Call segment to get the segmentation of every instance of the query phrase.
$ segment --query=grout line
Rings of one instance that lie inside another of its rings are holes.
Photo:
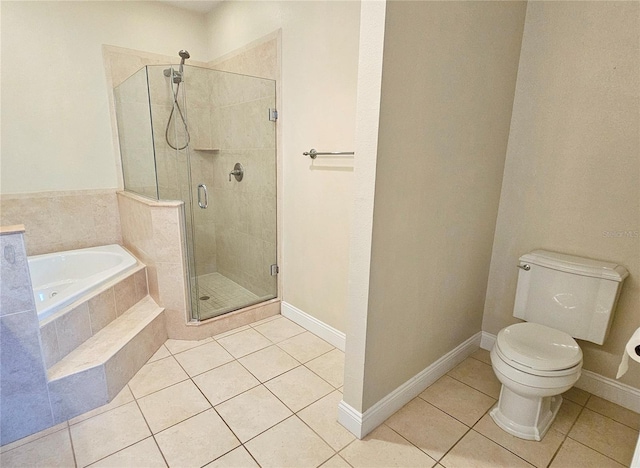
[[[229,331],[219,333],[215,335],[212,335],[211,338],[216,342],[220,339],[237,334],[237,333],[251,329],[253,328],[248,325],[241,325],[241,326],[228,330]],[[215,338],[215,336],[224,335],[222,334],[226,334],[223,336],[218,337],[220,338]],[[244,328],[244,327],[248,327],[249,328]]]
[[[69,424],[67,424],[67,428],[70,444],[75,467],[79,466],[78,465],[77,460],[75,452],[75,448],[73,442],[73,440],[71,434],[71,428]]]
[[[576,424],[578,420],[582,414],[585,408],[585,406],[581,406],[577,416],[576,417],[573,422],[570,426],[566,432],[565,436],[565,440],[568,436],[569,438],[569,433],[571,432],[573,428]]]
[[[304,365],[300,365],[282,374],[262,383],[271,393],[293,413],[296,414],[301,411],[334,392],[337,391],[332,385],[325,381],[331,388],[329,392],[321,396],[315,400],[296,411],[292,410],[283,400],[266,386],[266,384],[283,375],[288,372],[292,371],[301,367],[305,367]]]
[[[166,467],[169,467],[170,466],[165,456],[165,455],[159,445],[157,439],[156,441],[155,435],[152,434],[151,438],[152,438],[155,445],[158,450],[158,451],[163,459],[164,463],[165,463]]]
[[[0,461],[3,454],[12,451],[23,446],[31,443],[48,436],[61,431],[65,429],[69,428],[68,420],[64,422],[66,426],[47,433],[43,433],[50,430],[54,427],[58,425],[63,424],[62,422],[43,430],[8,443],[0,447]],[[9,449],[5,448],[7,447],[29,437],[33,437],[33,439],[15,446]]]
[[[617,463],[621,463],[608,455],[593,447],[574,438],[569,436],[570,433],[577,423],[584,410],[593,411],[586,407],[587,400],[584,405],[581,409],[578,415],[571,426],[567,432],[565,436],[565,440],[569,439],[586,447],[604,456],[609,459],[613,460]],[[616,422],[618,422],[610,418],[606,416],[596,412],[596,414]],[[589,397],[591,397],[591,393]],[[563,442],[564,445],[564,439]]]
[[[603,417],[604,417],[624,426],[634,431],[639,432],[639,429],[624,423],[609,416],[602,413],[591,408],[587,408],[586,405],[584,408]]]
[[[567,439],[571,439],[572,441],[592,450],[610,460],[614,461],[614,462],[619,464],[625,466],[624,464],[614,459],[610,456],[605,454],[598,450],[586,444],[567,435],[565,440]]]
[[[469,387],[493,399],[494,400],[499,401],[495,397],[487,393],[468,384],[461,380],[460,380],[453,376],[448,373],[447,373],[445,374],[444,374],[457,381],[468,386]],[[483,361],[478,361],[481,362]]]
[[[196,341],[195,343],[200,343],[190,348],[185,349],[175,353],[173,353],[163,342],[163,346],[165,346],[171,355],[171,356],[175,356],[183,353],[211,343],[212,342],[217,342],[213,338],[209,336],[209,337]],[[211,338],[211,341],[206,341],[202,343],[198,342],[208,339],[207,338]],[[173,340],[176,341],[191,341],[189,340]]]
[[[320,378],[325,381],[335,389],[333,390],[337,390],[343,386],[343,384],[342,384],[338,387],[337,387],[333,384],[332,383],[327,381],[327,380],[312,369],[307,366],[305,365],[307,364],[301,364],[304,366],[313,373]]]
[[[437,462],[439,463],[442,460],[448,455],[448,453],[452,451],[454,447],[458,445],[463,438],[472,430],[473,430],[473,426],[475,426],[490,410],[493,406],[493,405],[488,409],[483,413],[483,414],[471,427],[466,425],[468,429],[442,456]]]
[[[506,450],[515,456],[522,460],[530,466],[534,467],[535,465],[516,453],[510,449],[502,445],[481,433],[477,431],[474,430],[475,433],[479,435],[493,443]]]
[[[432,460],[437,464],[439,463],[439,459],[435,459],[415,444],[412,442],[406,437],[397,431],[395,430],[390,426],[386,424],[386,420],[379,426],[384,426],[393,432],[408,443],[409,444],[418,450]],[[444,454],[443,456],[440,458],[444,458]],[[464,433],[466,434],[468,431]]]
[[[327,445],[330,449],[334,451],[334,453],[331,458],[339,453],[339,450],[341,450],[345,448],[353,441],[351,441],[346,445],[342,448],[337,450],[326,440],[312,427],[303,419],[299,416],[299,412],[303,410],[304,408],[293,414],[306,426]]]
[[[560,451],[564,445],[568,437],[565,433],[563,439],[549,461],[549,463],[545,466],[550,467],[553,462]]]
[[[281,350],[288,354],[295,359],[303,364],[303,365],[316,359],[332,351],[338,348],[336,348],[331,345],[332,349],[325,351],[318,355],[314,357],[303,362],[285,349],[280,346],[280,344],[287,340],[282,341],[276,344]]]
[[[112,403],[122,391],[127,387],[132,396],[133,400],[124,402],[97,414],[86,418],[72,424],[70,419],[66,421],[69,427],[77,425],[113,410],[121,407],[135,400],[135,396],[127,383],[113,400],[105,405],[95,408],[73,418],[74,419],[87,413],[103,407]]]
[[[243,446],[250,441],[256,438],[287,419],[288,419],[295,414],[285,405],[285,407],[291,414],[286,417],[280,421],[267,428],[255,435],[243,442],[241,440],[235,432],[231,428],[227,422],[221,414],[217,411],[215,407],[214,408],[218,414],[220,418],[224,421],[227,426],[233,433]],[[260,386],[264,387],[267,391],[271,393],[267,387],[260,383]],[[254,389],[259,386],[255,386]],[[247,392],[242,392],[245,393]]]

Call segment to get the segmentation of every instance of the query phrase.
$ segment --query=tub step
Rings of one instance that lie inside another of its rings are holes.
[[[48,370],[49,389],[50,397],[56,423],[61,422],[107,403],[116,396],[124,386],[161,345],[167,339],[165,326],[164,309],[158,306],[150,296],[146,296],[123,314],[78,347]]]

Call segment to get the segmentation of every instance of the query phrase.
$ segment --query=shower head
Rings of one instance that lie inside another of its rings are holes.
[[[181,58],[181,61],[179,67],[179,71],[181,75],[183,72],[183,68],[185,61],[185,60],[190,58],[190,55],[188,51],[184,50],[180,50],[178,53]]]

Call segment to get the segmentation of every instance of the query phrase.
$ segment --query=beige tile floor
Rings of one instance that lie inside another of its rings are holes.
[[[640,416],[576,388],[567,393],[559,415],[543,442],[523,441],[507,434],[496,427],[487,412],[495,405],[500,388],[490,368],[487,351],[479,350],[405,406],[363,440],[357,440],[336,422],[337,406],[342,397],[343,353],[280,315],[198,342],[168,340],[110,404],[42,432],[1,448],[0,467],[68,466],[133,467],[350,467],[575,467],[617,467],[629,465],[640,426]]]

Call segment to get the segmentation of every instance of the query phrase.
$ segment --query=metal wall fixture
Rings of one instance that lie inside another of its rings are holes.
[[[201,209],[206,209],[208,206],[208,193],[207,188],[205,184],[199,184],[197,188],[198,204]],[[201,193],[204,193],[204,199],[201,195]]]
[[[308,156],[312,159],[316,159],[317,156],[322,155],[353,155],[356,153],[352,152],[319,152],[315,149],[312,148],[311,150],[307,152],[303,152],[303,156]]]
[[[238,182],[242,181],[244,173],[244,169],[242,165],[238,161],[234,166],[233,170],[229,173],[229,182],[231,182],[231,178],[233,175]]]

